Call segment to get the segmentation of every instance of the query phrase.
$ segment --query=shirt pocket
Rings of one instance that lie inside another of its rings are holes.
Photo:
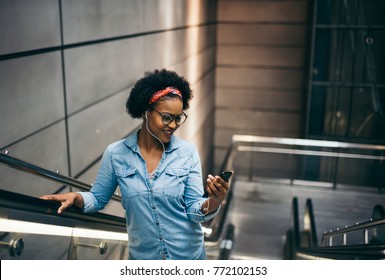
[[[137,171],[136,168],[128,168],[120,167],[115,169],[115,175],[117,176],[118,180],[119,187],[121,191],[123,200],[130,199],[139,196],[141,191],[142,187],[136,175]]]
[[[166,173],[165,180],[162,184],[162,190],[164,194],[174,196],[182,196],[186,185],[188,180],[189,170],[185,168],[169,168],[164,172]]]
[[[123,168],[120,167],[116,168],[115,172],[116,176],[121,177],[126,177],[131,176],[136,174],[136,168]]]

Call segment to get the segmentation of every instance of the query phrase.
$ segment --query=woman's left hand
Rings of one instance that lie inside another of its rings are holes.
[[[224,180],[219,176],[216,176],[208,175],[206,189],[209,194],[210,198],[218,202],[222,202],[224,200],[229,189],[229,183]]]

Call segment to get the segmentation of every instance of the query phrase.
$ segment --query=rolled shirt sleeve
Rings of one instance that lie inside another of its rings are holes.
[[[203,197],[204,191],[202,183],[202,179],[201,164],[198,151],[195,147],[191,158],[191,167],[189,175],[188,185],[185,192],[185,198],[187,209],[187,213],[190,220],[194,222],[201,223],[209,220],[213,218],[219,211],[220,207],[215,211],[207,215],[202,213],[201,209],[203,204],[208,198]]]

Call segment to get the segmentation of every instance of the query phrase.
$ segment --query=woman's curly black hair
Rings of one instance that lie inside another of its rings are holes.
[[[192,97],[192,93],[189,82],[183,77],[178,75],[176,72],[164,69],[159,70],[155,70],[151,72],[146,72],[144,77],[138,80],[135,84],[131,91],[126,103],[126,109],[129,115],[134,118],[142,118],[146,111],[146,110],[151,109],[153,105],[148,105],[149,101],[155,92],[156,92],[170,86],[177,88],[181,92],[183,101],[183,110],[189,109],[189,102]]]

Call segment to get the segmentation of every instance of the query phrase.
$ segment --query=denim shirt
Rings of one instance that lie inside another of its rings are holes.
[[[129,249],[130,257],[134,259],[196,259],[205,258],[204,238],[200,223],[211,219],[218,211],[205,216],[201,211],[202,203],[207,199],[202,197],[203,193],[203,187],[200,158],[195,146],[175,136],[172,137],[151,179],[148,173],[145,161],[141,155],[137,140],[137,133],[133,133],[129,137],[109,145],[104,153],[96,179],[90,192],[80,192],[84,200],[84,212],[88,213],[98,211],[104,208],[119,185],[122,197],[122,205],[125,210],[129,240]]]

